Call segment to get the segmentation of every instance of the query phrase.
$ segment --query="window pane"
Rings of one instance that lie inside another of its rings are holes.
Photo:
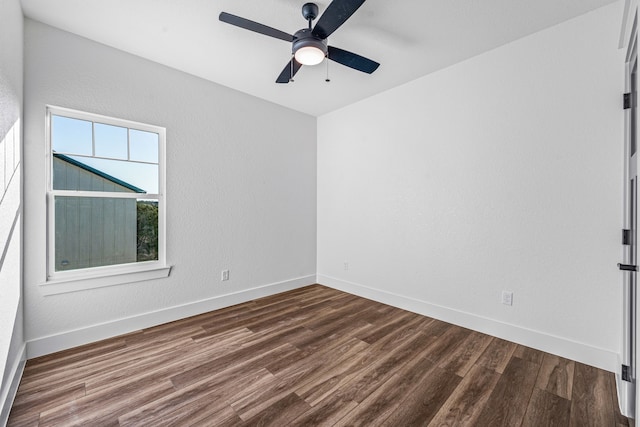
[[[156,201],[110,198],[90,198],[55,196],[55,271],[60,271],[154,260],[158,260],[158,206]]]
[[[94,126],[95,150],[95,156],[127,160],[128,156],[127,142],[127,128],[108,125],[99,123],[95,123]]]
[[[130,160],[140,161],[154,163],[158,163],[158,134],[154,133],[130,129]]]
[[[88,157],[76,157],[72,157],[85,165],[111,178],[111,182],[119,183],[119,185],[111,185],[109,188],[97,186],[86,190],[105,191],[131,191],[139,193],[158,194],[158,165],[151,165],[144,163],[137,163],[120,160],[99,159]],[[69,191],[73,188],[67,188]]]
[[[132,192],[154,194],[158,194],[158,165],[143,164],[124,161],[75,156],[66,156],[54,154],[53,165],[53,189],[60,190],[95,191],[118,192]]]
[[[136,262],[136,199],[55,197],[55,270],[59,271]]]
[[[68,153],[83,155],[92,155],[92,122],[59,116],[52,116],[51,133],[53,151],[57,152]]]

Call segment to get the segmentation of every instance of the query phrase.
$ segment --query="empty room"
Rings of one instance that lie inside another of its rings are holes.
[[[290,426],[634,426],[637,406],[637,175],[637,0],[336,1],[122,0],[0,0],[0,426],[248,426],[253,425]]]

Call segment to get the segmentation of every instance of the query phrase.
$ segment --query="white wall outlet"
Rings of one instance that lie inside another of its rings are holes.
[[[345,271],[349,270],[349,264],[348,262],[344,262],[344,265],[343,266]]]
[[[513,292],[509,291],[502,291],[502,300],[501,298],[502,304],[512,306],[513,304]]]
[[[221,275],[221,281],[228,281],[229,279],[229,270],[222,270]]]

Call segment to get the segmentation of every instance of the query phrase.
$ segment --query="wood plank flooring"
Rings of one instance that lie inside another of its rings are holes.
[[[614,375],[596,368],[325,287],[313,285],[28,361],[9,419],[8,426],[290,426],[605,426],[622,427],[630,424],[618,411]]]

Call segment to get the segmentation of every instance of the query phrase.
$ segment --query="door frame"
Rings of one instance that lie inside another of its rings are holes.
[[[636,408],[640,408],[640,395],[637,391],[637,368],[636,345],[638,338],[639,323],[637,314],[637,272],[625,271],[622,273],[623,299],[622,303],[623,313],[623,335],[622,352],[620,356],[620,369],[616,374],[617,389],[621,414],[631,418],[635,418]],[[633,108],[624,109],[624,159],[623,204],[623,228],[628,231],[637,228],[638,180],[638,154],[639,149],[637,136],[639,123],[635,96],[631,94],[631,104]],[[637,2],[627,1],[626,19],[624,23],[621,36],[626,38],[627,52],[625,60],[625,93],[631,93],[633,89],[638,90],[637,74],[638,70],[638,13]],[[637,239],[633,235],[631,245],[623,245],[623,263],[633,265],[637,264],[637,246],[633,249]],[[623,380],[622,375],[623,366],[629,367],[630,380]],[[631,156],[631,142],[635,142],[635,154]],[[635,185],[633,199],[631,181],[635,177]],[[634,218],[632,218],[631,200],[634,200]],[[636,127],[632,133],[632,126]],[[636,66],[635,74],[632,72]]]

